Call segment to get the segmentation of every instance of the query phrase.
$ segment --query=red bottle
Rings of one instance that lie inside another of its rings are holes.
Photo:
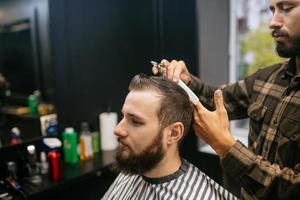
[[[50,150],[52,151],[48,152],[49,165],[50,169],[50,176],[52,181],[58,181],[60,180],[62,175],[61,162],[61,156],[59,152],[60,151],[54,150]]]

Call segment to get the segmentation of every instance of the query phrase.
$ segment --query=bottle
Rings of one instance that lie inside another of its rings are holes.
[[[41,152],[40,155],[40,168],[41,174],[48,174],[49,169],[49,165],[46,157],[46,153],[45,152]]]
[[[57,137],[58,135],[58,125],[56,119],[50,119],[47,124],[45,131],[47,136],[50,137]]]
[[[59,148],[62,146],[61,141],[57,138],[45,138],[44,137],[43,142],[48,149],[49,147],[49,151],[47,155],[49,164],[50,174],[50,178],[51,180],[56,182],[61,180],[62,176],[61,156],[61,155],[58,149]]]
[[[54,149],[52,149],[52,150],[48,152],[48,156],[50,168],[50,176],[51,180],[55,182],[60,181],[62,176],[61,161],[61,156],[58,150]]]
[[[17,127],[15,127],[11,129],[11,135],[12,139],[11,140],[11,144],[13,145],[21,143],[21,136],[20,136],[21,134],[20,129]]]
[[[33,95],[29,95],[28,100],[28,104],[29,110],[31,114],[37,114],[38,112],[38,97],[36,95],[32,94]]]
[[[26,165],[28,172],[30,182],[36,184],[40,184],[42,181],[42,179],[40,175],[39,176],[40,172],[39,163],[37,161],[36,149],[34,145],[29,145],[28,147],[27,145],[27,150],[28,156],[27,154],[28,163]]]
[[[90,131],[89,130],[88,124],[85,122],[84,121],[81,125],[80,145],[80,159],[83,160],[89,160],[94,158],[93,152],[92,141],[92,135]]]
[[[94,153],[98,153],[100,150],[100,139],[99,132],[95,131],[92,133],[93,148]]]
[[[10,162],[7,162],[8,175],[14,179],[17,180],[17,169],[16,162],[12,161],[8,161]]]
[[[79,161],[77,151],[77,134],[72,127],[67,127],[69,128],[65,128],[65,130],[63,133],[63,142],[64,158],[66,163],[76,163]]]

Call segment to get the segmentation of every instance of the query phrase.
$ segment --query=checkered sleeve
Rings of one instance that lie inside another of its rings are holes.
[[[286,167],[282,169],[276,164],[272,164],[264,160],[259,156],[256,155],[252,152],[239,141],[236,142],[223,158],[221,160],[221,164],[224,169],[231,177],[235,178],[248,193],[260,199],[264,196],[269,196],[279,197],[279,199],[296,199],[300,197],[300,164],[297,165],[295,169],[288,168]]]

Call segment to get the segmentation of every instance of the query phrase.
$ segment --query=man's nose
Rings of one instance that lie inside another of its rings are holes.
[[[283,21],[282,14],[277,11],[276,10],[273,14],[269,24],[269,28],[275,30],[280,29],[283,25]]]
[[[114,134],[118,137],[123,137],[127,135],[127,132],[125,131],[124,124],[124,119],[122,119],[117,125],[114,130]]]

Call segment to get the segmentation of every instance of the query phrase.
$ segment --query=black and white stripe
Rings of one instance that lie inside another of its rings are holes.
[[[224,200],[222,199],[235,200],[237,198],[221,186],[215,182],[193,165],[183,159],[183,163],[179,170],[170,176],[153,179],[147,178],[140,175],[128,175],[121,173],[119,175],[101,200],[180,200],[186,200],[184,199],[193,200]]]

